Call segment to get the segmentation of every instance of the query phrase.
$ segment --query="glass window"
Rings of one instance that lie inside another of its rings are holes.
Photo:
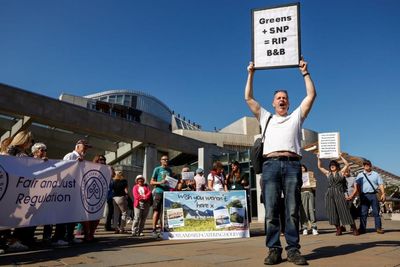
[[[116,102],[114,102],[122,105],[123,103],[123,95],[117,95],[116,98]]]
[[[108,102],[113,103],[117,103],[115,102],[116,100],[116,96],[114,95],[112,95],[108,97]]]

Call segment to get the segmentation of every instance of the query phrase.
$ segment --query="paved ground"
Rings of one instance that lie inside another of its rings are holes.
[[[128,235],[116,235],[110,232],[104,232],[101,225],[98,232],[98,242],[89,244],[81,244],[63,248],[55,248],[39,244],[34,250],[26,252],[4,254],[0,256],[0,266],[77,266],[81,267],[90,266],[142,266],[146,267],[159,266],[201,266],[263,266],[263,260],[266,255],[265,240],[262,224],[252,223],[251,238],[243,239],[208,240],[182,240],[178,241],[164,240],[157,240],[150,237],[148,230],[145,237],[132,237]],[[400,221],[383,220],[383,225],[386,233],[380,236],[371,230],[367,233],[356,237],[348,233],[337,237],[332,227],[326,222],[319,222],[320,236],[301,236],[301,252],[307,259],[310,266],[374,267],[392,266],[400,266]],[[296,266],[286,261],[286,254],[283,253],[284,262],[277,266]],[[373,220],[369,218],[370,227]],[[285,242],[283,237],[281,242]]]

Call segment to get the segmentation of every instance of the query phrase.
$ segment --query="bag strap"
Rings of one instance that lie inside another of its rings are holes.
[[[266,125],[263,132],[262,138],[262,142],[264,142],[265,137],[265,133],[268,125],[272,117],[272,115],[271,113],[266,123]]]
[[[375,194],[376,192],[377,194],[377,191],[371,182],[368,178],[366,174],[363,172],[364,177],[365,177],[373,189]]]

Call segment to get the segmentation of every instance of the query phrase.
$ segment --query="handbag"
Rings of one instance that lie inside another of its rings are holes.
[[[270,120],[272,118],[272,114],[270,114],[263,132],[262,137],[256,139],[250,152],[250,159],[252,163],[255,174],[263,173],[262,172],[262,166],[264,162],[263,153],[263,145],[265,137],[265,133]]]
[[[368,178],[364,172],[363,173],[364,177],[365,177],[371,186],[374,190],[374,192],[379,202],[385,202],[381,200],[382,194],[381,190],[380,189],[376,190],[369,179]]]

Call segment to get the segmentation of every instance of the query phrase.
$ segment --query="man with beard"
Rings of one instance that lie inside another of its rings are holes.
[[[265,211],[266,227],[266,245],[269,249],[268,256],[264,259],[264,264],[269,265],[277,264],[282,262],[282,247],[280,241],[279,203],[282,192],[285,200],[285,211],[285,228],[284,232],[287,244],[286,248],[288,261],[298,265],[306,265],[308,261],[300,254],[299,235],[299,203],[301,203],[300,189],[302,185],[302,174],[300,161],[301,157],[301,126],[310,111],[316,96],[315,88],[309,72],[307,68],[307,62],[300,60],[299,67],[301,73],[304,78],[306,90],[306,96],[298,107],[290,114],[288,113],[289,105],[289,100],[288,93],[284,90],[279,90],[275,91],[272,105],[275,110],[275,115],[260,106],[253,96],[253,80],[255,69],[252,61],[247,68],[248,76],[245,91],[245,99],[250,109],[260,123],[263,132],[269,117],[272,116],[265,132],[265,138],[263,150],[265,161],[263,165],[262,178]]]

